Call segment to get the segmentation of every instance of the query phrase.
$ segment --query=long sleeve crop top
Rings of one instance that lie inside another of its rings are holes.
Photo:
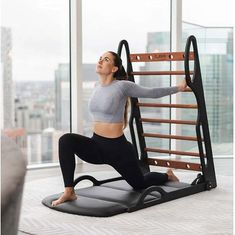
[[[128,97],[151,98],[158,98],[176,93],[178,92],[178,88],[176,86],[172,87],[156,88],[148,88],[140,86],[133,82],[124,80],[113,80],[109,85],[105,85],[97,84],[92,94],[88,105],[89,111],[93,117],[93,121],[99,122],[118,123],[123,122],[124,118],[124,111],[126,102]]]

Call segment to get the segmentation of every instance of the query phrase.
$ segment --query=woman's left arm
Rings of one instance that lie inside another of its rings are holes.
[[[127,81],[123,81],[122,86],[123,84],[123,89],[122,89],[124,93],[127,97],[133,97],[152,98],[158,98],[169,95],[174,94],[180,91],[184,91],[187,86],[185,80],[182,82],[177,86],[170,87],[156,88],[149,88],[140,86],[137,84],[133,82]]]

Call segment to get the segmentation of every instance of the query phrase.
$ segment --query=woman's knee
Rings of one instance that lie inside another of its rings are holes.
[[[59,138],[59,145],[62,145],[71,141],[72,134],[71,133],[67,133],[63,135]]]
[[[63,135],[59,138],[59,147],[65,147],[66,149],[66,145],[68,147],[71,147],[78,144],[80,139],[79,136],[79,135],[72,133],[67,133]]]

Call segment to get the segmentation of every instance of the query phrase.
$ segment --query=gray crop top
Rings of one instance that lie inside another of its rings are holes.
[[[124,111],[126,102],[128,97],[156,98],[158,98],[176,93],[178,92],[178,88],[176,87],[152,88],[148,88],[140,86],[133,82],[124,80],[115,80],[108,85],[103,86],[98,83],[95,88],[89,101],[88,107],[94,121],[100,122],[117,123],[123,122],[124,118]]]

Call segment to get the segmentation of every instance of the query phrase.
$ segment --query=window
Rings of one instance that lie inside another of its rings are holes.
[[[183,30],[182,34],[183,44],[185,44],[187,37],[192,34],[197,38],[202,77],[206,102],[212,146],[214,155],[233,155],[233,69],[233,2],[234,1],[228,0],[224,2],[220,1],[213,1],[213,12],[212,10],[211,1],[188,1],[183,0],[183,19],[182,26]],[[188,145],[187,148],[193,148],[193,146]]]
[[[1,85],[1,94],[3,94],[3,117],[1,126],[8,135],[14,136],[18,133],[17,139],[18,143],[27,155],[28,159],[28,164],[30,164],[58,162],[58,138],[65,132],[69,132],[70,126],[70,88],[69,55],[69,1],[61,0],[60,1],[50,0],[35,1],[27,0],[18,1],[14,0],[2,0],[2,13],[1,38],[1,69],[2,82]]]

